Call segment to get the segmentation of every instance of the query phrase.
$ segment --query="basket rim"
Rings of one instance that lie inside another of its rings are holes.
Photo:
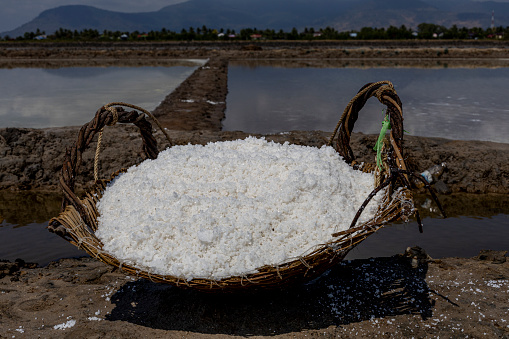
[[[69,205],[56,217],[49,222],[55,221],[64,226],[67,232],[69,242],[100,261],[118,268],[128,273],[156,282],[160,282],[178,286],[196,288],[202,290],[236,290],[249,286],[256,286],[264,288],[286,285],[299,276],[301,280],[308,280],[318,276],[344,258],[348,252],[369,236],[387,224],[406,215],[411,214],[411,209],[404,210],[401,206],[403,201],[412,199],[412,192],[407,187],[400,187],[390,195],[390,189],[386,190],[385,196],[373,218],[358,226],[337,233],[335,239],[323,244],[317,244],[298,257],[290,258],[283,263],[269,264],[256,268],[244,275],[224,277],[220,279],[213,279],[196,277],[190,280],[170,275],[151,273],[148,268],[137,267],[135,263],[127,264],[102,249],[103,245],[101,241],[95,234],[98,227],[97,218],[99,214],[96,206],[108,184],[127,169],[122,169],[112,174],[109,179],[99,179],[83,198],[78,198],[88,218],[92,222],[87,223],[74,206]]]

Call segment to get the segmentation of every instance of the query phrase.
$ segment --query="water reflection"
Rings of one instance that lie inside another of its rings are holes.
[[[0,190],[0,222],[4,221],[17,226],[25,226],[31,223],[42,223],[57,215],[59,213],[61,205],[62,197],[60,193],[26,192],[12,192],[4,190]]]
[[[371,236],[357,247],[348,255],[348,259],[388,256],[401,252],[408,246],[421,246],[434,258],[457,256],[462,257],[473,257],[482,249],[509,250],[509,195],[479,195],[458,194],[439,198],[450,217],[442,220],[433,205],[428,205],[425,196],[415,198],[424,222],[424,233],[420,235],[416,222],[406,224],[400,223],[388,226]],[[18,193],[0,190],[0,259],[14,260],[18,258],[45,265],[51,261],[66,257],[82,256],[86,254],[54,234],[46,231],[47,221],[59,213],[61,198],[59,193]]]
[[[75,247],[54,234],[45,230],[49,220],[60,212],[61,195],[57,193],[16,192],[0,191],[0,259],[5,259],[13,261],[17,258],[21,258],[29,262],[36,262],[43,265],[60,258],[84,256],[85,252],[79,250]]]
[[[347,255],[346,259],[358,259],[382,256],[389,256],[403,252],[408,246],[421,246],[432,258],[455,257],[474,257],[482,250],[487,249],[509,251],[508,241],[509,237],[509,214],[500,214],[489,217],[471,217],[461,216],[444,219],[427,217],[423,219],[424,233],[419,233],[417,223],[413,222],[406,224],[397,224],[386,227],[369,237]]]
[[[409,246],[421,246],[432,258],[455,257],[474,257],[483,249],[500,250],[509,250],[509,244],[506,239],[509,239],[509,196],[496,194],[477,195],[473,194],[453,194],[439,197],[441,202],[449,218],[443,220],[437,207],[427,195],[415,197],[415,204],[423,218],[424,231],[421,235],[418,230],[418,226],[415,221],[407,223],[400,222],[381,229],[349,253],[346,259],[361,259],[379,256],[391,256]]]
[[[199,66],[206,61],[185,61],[171,67],[71,67],[54,69],[28,68],[0,69],[0,127],[22,127],[35,128],[72,126],[81,125],[89,121],[94,115],[96,110],[104,104],[115,101],[121,101],[131,103],[152,110]]]
[[[240,130],[253,133],[275,133],[292,130],[315,130],[332,131],[347,103],[365,83],[387,79],[393,82],[403,103],[405,128],[411,135],[466,140],[482,140],[509,143],[509,97],[505,94],[509,68],[443,68],[439,69],[407,68],[329,68],[307,67],[293,68],[262,66],[257,66],[255,61],[248,65],[231,63],[229,68],[226,118],[223,122],[223,130]],[[382,110],[384,106],[372,98],[362,110],[355,130],[365,133],[378,133],[383,116]]]

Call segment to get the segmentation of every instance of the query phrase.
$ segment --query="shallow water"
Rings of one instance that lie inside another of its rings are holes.
[[[150,111],[157,107],[162,100],[185,80],[197,68],[206,61],[200,60],[183,60],[171,67],[68,67],[55,69],[37,68],[24,68],[0,69],[0,128],[9,127],[42,128],[48,127],[79,126],[91,120],[100,107],[111,102],[125,102],[140,106]]]
[[[509,143],[509,98],[507,91],[508,67],[494,68],[399,68],[291,67],[291,62],[285,63],[285,67],[267,66],[271,62],[250,60],[237,63],[231,62],[229,68],[226,118],[223,122],[223,129],[228,131],[239,130],[252,133],[275,133],[293,130],[315,130],[332,131],[349,101],[364,84],[384,80],[391,80],[402,101],[404,112],[404,128],[410,135],[465,140],[480,140]],[[379,133],[383,116],[383,106],[373,97],[361,111],[354,131],[372,134]]]
[[[29,262],[36,262],[43,266],[51,261],[61,258],[82,256],[86,254],[54,234],[47,231],[46,227],[50,218],[57,216],[60,210],[61,198],[60,194],[26,193],[15,193],[7,191],[0,191],[0,259],[7,259],[11,261],[21,258]]]
[[[348,259],[390,256],[402,252],[409,246],[419,246],[425,249],[432,258],[452,257],[472,257],[478,254],[481,249],[509,250],[509,195],[465,195],[443,196],[441,200],[449,216],[447,219],[442,219],[433,204],[425,197],[418,197],[416,203],[423,218],[424,233],[419,233],[417,223],[413,221],[408,223],[397,223],[383,228],[378,232],[372,235],[349,253]],[[0,259],[14,260],[19,258],[42,265],[61,258],[87,255],[56,235],[46,230],[48,219],[58,215],[60,208],[60,194],[22,193],[3,191],[0,194]]]

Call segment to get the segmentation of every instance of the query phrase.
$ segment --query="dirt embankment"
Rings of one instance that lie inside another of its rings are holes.
[[[297,285],[274,291],[261,291],[249,294],[210,294],[172,287],[125,275],[91,258],[61,260],[43,268],[36,268],[21,261],[14,263],[0,263],[0,312],[2,324],[1,338],[13,337],[78,338],[120,337],[125,338],[229,338],[235,336],[269,336],[277,338],[332,337],[350,338],[369,337],[407,337],[424,338],[439,337],[506,338],[509,334],[509,320],[506,300],[509,289],[509,263],[504,252],[487,251],[472,259],[417,260],[418,267],[412,268],[412,259],[404,255],[342,262],[319,279],[309,284]]]
[[[475,141],[457,141],[434,138],[406,137],[405,153],[408,157],[408,164],[418,173],[436,163],[447,162],[448,169],[441,178],[453,192],[484,193],[509,193],[509,145]],[[0,130],[0,153],[2,157],[0,164],[0,189],[28,190],[26,189],[49,190],[56,190],[65,148],[71,147],[77,136],[78,128],[41,129],[43,130],[11,128]],[[116,126],[105,129],[99,165],[99,172],[102,177],[107,177],[116,170],[133,165],[143,159],[139,134],[133,127]],[[169,131],[175,144],[203,143],[244,138],[249,134],[241,132],[224,132],[208,130],[197,131]],[[329,133],[317,131],[295,131],[282,134],[264,136],[269,140],[315,146],[327,144]],[[373,147],[377,137],[358,134],[352,136],[352,146],[360,161],[373,162]],[[84,156],[80,175],[77,181],[78,187],[82,187],[93,180],[93,160],[96,142],[92,142],[91,148]],[[159,131],[156,135],[162,148],[167,144]]]
[[[144,64],[150,60],[155,63],[164,63],[167,59],[184,58],[210,58],[219,57],[238,60],[255,59],[261,60],[266,59],[320,60],[325,65],[330,62],[337,67],[366,67],[370,66],[415,67],[507,67],[508,59],[509,41],[488,40],[478,41],[473,40],[455,41],[440,40],[364,41],[263,41],[241,42],[186,42],[108,43],[0,43],[0,67],[54,67],[86,65],[122,61],[132,66]]]
[[[197,130],[205,130],[220,131],[222,127],[220,122],[225,118],[227,87],[228,58],[212,58],[208,63],[195,72],[175,90],[167,96],[159,106],[152,112],[161,124],[172,130],[190,131]]]

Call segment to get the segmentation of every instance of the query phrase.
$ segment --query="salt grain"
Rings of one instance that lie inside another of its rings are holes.
[[[315,247],[333,240],[331,234],[348,228],[358,209],[374,187],[372,175],[356,171],[346,164],[333,148],[325,146],[320,148],[277,143],[251,137],[243,140],[210,143],[204,146],[198,145],[175,146],[161,152],[156,160],[148,160],[120,175],[109,184],[97,205],[99,213],[97,236],[104,245],[104,249],[122,262],[155,274],[170,275],[187,279],[199,278],[218,279],[256,272],[257,267],[282,263],[307,253]],[[373,217],[383,196],[379,193],[365,209],[359,222],[366,221]]]
[[[75,326],[76,322],[77,321],[73,319],[64,323],[55,325],[53,328],[56,330],[64,330],[71,327]]]

